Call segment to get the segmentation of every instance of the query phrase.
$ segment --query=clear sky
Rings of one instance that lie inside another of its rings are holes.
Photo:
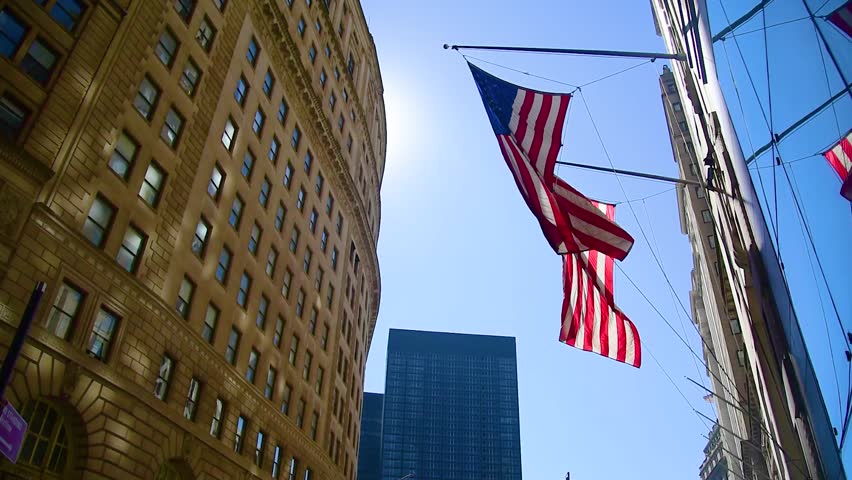
[[[473,81],[461,55],[441,49],[444,43],[562,46],[660,51],[665,47],[655,31],[649,3],[621,1],[571,2],[538,2],[525,9],[516,2],[486,0],[415,2],[364,0],[362,4],[377,46],[384,84],[388,127],[388,157],[382,192],[382,217],[379,251],[382,275],[382,302],[367,366],[366,391],[383,391],[388,328],[403,328],[515,336],[517,340],[523,474],[527,479],[562,479],[570,469],[573,479],[696,479],[708,428],[675,389],[648,353],[655,355],[694,407],[713,417],[712,408],[684,377],[706,381],[703,369],[620,273],[616,274],[616,302],[637,324],[645,350],[644,366],[639,370],[558,343],[562,297],[560,260],[549,247],[523,201],[502,158]],[[658,85],[662,60],[583,89],[616,167],[676,175]],[[649,237],[654,237],[668,273],[687,309],[691,255],[686,237],[681,234],[674,192],[669,184],[623,178],[629,199],[664,193],[632,204]],[[674,325],[688,335],[695,350],[700,352],[697,334],[676,305],[627,205],[617,206],[617,218],[638,240],[623,267]],[[572,84],[582,84],[642,61],[555,56],[471,53],[476,57]],[[605,166],[607,162],[581,101],[576,97],[569,114],[562,159]],[[558,173],[588,195],[612,202],[626,199],[614,176],[562,168]],[[566,91],[571,88],[481,63],[508,80],[551,91]]]

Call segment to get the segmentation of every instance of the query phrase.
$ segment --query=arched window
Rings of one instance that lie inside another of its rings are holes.
[[[30,400],[25,405],[22,411],[22,416],[29,426],[19,454],[18,464],[33,467],[39,470],[61,475],[66,469],[69,455],[68,430],[62,417],[53,407],[42,401]]]

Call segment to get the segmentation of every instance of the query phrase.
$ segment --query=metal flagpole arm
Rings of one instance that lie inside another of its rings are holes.
[[[649,179],[673,183],[689,185],[702,187],[712,191],[721,192],[717,189],[709,185],[705,185],[699,182],[690,180],[653,174],[598,166],[581,164],[572,162],[561,161],[557,160],[556,164],[580,168],[604,172]]]
[[[547,53],[577,55],[583,55],[605,57],[640,58],[644,58],[653,60],[660,59],[666,59],[683,61],[687,60],[685,55],[677,53],[647,52],[624,51],[589,49],[577,49],[533,47],[496,46],[474,45],[454,45],[444,44],[442,48],[456,50],[467,49],[515,52],[538,53]]]

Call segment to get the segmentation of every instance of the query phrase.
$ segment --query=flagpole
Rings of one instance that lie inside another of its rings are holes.
[[[578,49],[531,47],[496,46],[474,45],[453,45],[443,44],[444,49],[460,50],[465,49],[518,52],[535,53],[546,53],[611,57],[642,58],[650,59],[653,61],[657,59],[665,59],[685,61],[686,59],[685,55],[676,53],[648,52],[625,51],[586,49]]]
[[[580,168],[609,173],[613,173],[668,182],[703,187],[713,191],[718,191],[709,185],[704,185],[699,182],[690,180],[659,175],[605,167],[581,164],[572,162],[561,161],[557,160],[556,164]]]

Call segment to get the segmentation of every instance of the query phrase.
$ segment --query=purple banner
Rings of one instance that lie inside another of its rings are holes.
[[[16,463],[19,453],[27,428],[27,424],[21,416],[7,400],[4,399],[0,401],[0,452],[13,463]]]

